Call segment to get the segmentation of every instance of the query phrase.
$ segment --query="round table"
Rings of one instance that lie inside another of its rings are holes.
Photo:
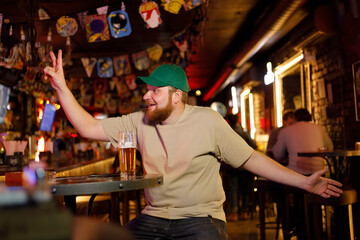
[[[76,196],[81,195],[92,195],[88,205],[88,215],[90,212],[92,203],[98,193],[111,193],[111,205],[110,220],[111,222],[120,223],[119,194],[119,192],[124,192],[125,200],[123,201],[124,205],[123,214],[123,223],[126,223],[129,219],[129,213],[127,208],[128,202],[125,203],[126,199],[126,191],[143,189],[161,186],[163,183],[163,176],[159,175],[151,175],[149,174],[141,176],[137,176],[133,179],[121,179],[119,174],[96,174],[88,176],[75,176],[55,178],[50,184],[50,190],[53,195],[58,196],[64,196],[65,205],[72,210],[73,213],[76,213]]]
[[[122,191],[136,190],[155,187],[162,185],[163,181],[163,177],[160,175],[150,175],[138,176],[134,179],[126,180],[120,178],[119,174],[108,174],[98,175],[94,174],[89,176],[81,176],[63,177],[54,179],[51,183],[51,193],[54,195],[83,195],[103,193],[119,192]]]

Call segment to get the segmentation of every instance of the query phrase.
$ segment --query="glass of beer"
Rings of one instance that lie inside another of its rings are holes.
[[[123,132],[119,132],[118,147],[119,160],[120,170],[120,174],[121,178],[126,179],[134,179],[135,177],[136,165],[136,137],[134,132],[129,131],[125,131]]]

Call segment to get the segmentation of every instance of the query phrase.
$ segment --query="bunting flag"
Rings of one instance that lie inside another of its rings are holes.
[[[108,16],[108,21],[110,25],[110,29],[112,37],[117,38],[125,37],[126,36],[130,35],[132,31],[128,15],[125,10],[118,10],[111,12]]]
[[[150,61],[150,65],[151,65],[155,64],[159,62],[162,56],[163,51],[162,47],[158,44],[156,44],[152,47],[150,47],[146,49],[148,57],[149,57]]]
[[[77,23],[75,19],[67,16],[62,16],[57,20],[56,27],[58,34],[63,37],[68,37],[73,35],[77,32],[78,28],[78,27]]]
[[[165,10],[169,12],[174,14],[178,14],[181,8],[184,3],[184,0],[161,0],[161,5],[164,9]]]
[[[42,20],[46,20],[50,19],[49,15],[48,14],[43,8],[39,8],[38,13],[39,19]]]
[[[87,75],[90,78],[91,77],[93,69],[97,61],[96,58],[81,58],[81,61],[83,65]]]
[[[134,64],[136,68],[137,69],[141,71],[141,70],[145,70],[149,68],[150,64],[150,61],[145,51],[139,51],[141,52],[133,53],[132,55],[132,59]]]
[[[186,58],[186,53],[188,49],[188,43],[187,38],[186,40],[184,36],[180,36],[180,37],[174,39],[173,41],[175,45],[178,49],[182,58]]]
[[[107,6],[100,7],[95,10],[97,10],[97,14],[100,15],[106,15],[108,10],[108,6],[106,5]]]
[[[109,28],[107,20],[106,15],[87,15],[85,17],[86,35],[89,43],[104,41],[108,40],[110,39]]]
[[[144,21],[147,23],[147,28],[155,28],[159,26],[162,22],[162,18],[161,20],[159,9],[158,6],[155,2],[151,1],[146,1],[141,4],[139,8],[139,12]]]
[[[205,2],[207,1],[204,0],[184,0],[184,4],[183,5],[185,10],[187,11],[191,10],[196,7],[200,5]]]
[[[131,72],[131,67],[129,57],[128,55],[121,55],[123,56],[119,56],[113,57],[113,63],[116,77],[117,76],[121,76],[132,73]]]
[[[107,84],[106,79],[102,79],[95,79],[94,82],[94,106],[98,108],[103,108],[105,105],[105,94],[107,90]]]
[[[97,62],[97,68],[98,76],[102,78],[109,78],[113,76],[113,64],[111,58],[99,58]]]
[[[78,18],[79,22],[80,25],[83,30],[85,27],[85,16],[87,16],[88,12],[89,11],[85,11],[77,13]]]
[[[137,85],[135,82],[136,75],[134,74],[129,74],[125,76],[125,81],[129,89],[132,90],[136,89]]]

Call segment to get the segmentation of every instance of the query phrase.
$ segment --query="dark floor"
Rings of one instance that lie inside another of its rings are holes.
[[[260,240],[260,230],[257,226],[259,222],[258,211],[256,211],[253,216],[253,217],[247,220],[241,220],[234,222],[227,222],[228,234],[228,240]],[[276,238],[276,230],[274,229],[266,229],[265,232],[266,236],[266,240],[275,240]],[[274,214],[268,214],[267,219],[266,217],[266,222],[274,222],[275,218]],[[283,240],[281,229],[279,231],[279,235],[278,240]],[[275,226],[275,224],[271,224],[271,227]]]
[[[258,209],[254,211],[253,216],[246,220],[239,220],[235,222],[227,222],[228,236],[228,240],[260,240],[260,230],[258,226],[257,226],[259,222]],[[266,222],[275,222],[275,217],[276,213],[271,206],[267,206],[266,218]],[[265,232],[266,236],[266,240],[276,240],[276,229],[266,229]],[[136,216],[135,206],[135,202],[130,200],[130,207],[129,205],[130,213],[130,220]],[[102,221],[109,222],[108,215],[101,216],[96,217]],[[283,240],[282,232],[280,228],[278,240]],[[271,224],[270,226],[275,226],[275,224]],[[291,239],[297,239],[295,237]]]

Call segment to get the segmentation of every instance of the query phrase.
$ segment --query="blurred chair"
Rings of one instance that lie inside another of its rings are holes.
[[[334,233],[339,235],[339,230],[341,234],[346,234],[348,239],[354,240],[354,233],[353,216],[352,205],[357,202],[357,194],[356,190],[350,187],[344,187],[343,192],[340,197],[336,198],[337,197],[324,198],[320,196],[308,193],[306,195],[306,202],[309,207],[313,207],[314,229],[314,239],[332,239],[333,233],[331,227],[331,209],[329,206],[337,208],[338,212],[334,211],[335,217],[342,218],[335,221],[334,228],[338,230]],[[348,234],[345,233],[341,227],[341,222],[348,226]],[[315,210],[317,209],[324,209],[320,212]],[[341,236],[341,239],[345,239],[345,236]],[[306,222],[309,222],[309,215]],[[342,214],[346,211],[347,209],[347,214]],[[322,215],[324,212],[324,218]]]

